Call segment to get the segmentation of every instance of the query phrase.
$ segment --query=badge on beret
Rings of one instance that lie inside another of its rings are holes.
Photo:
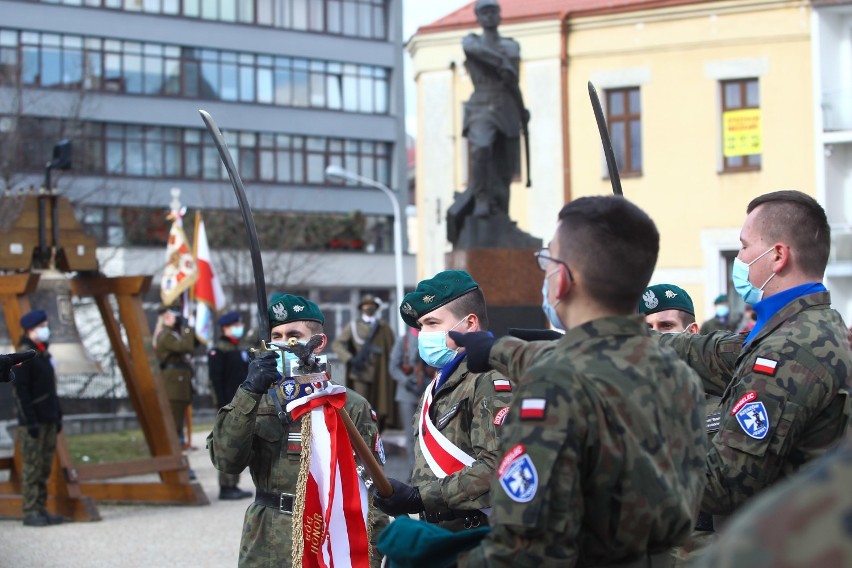
[[[501,486],[508,496],[515,502],[524,503],[531,501],[534,497],[538,487],[538,475],[535,467],[523,444],[518,444],[506,453],[498,469],[498,476]]]
[[[298,313],[304,310],[305,309],[304,306],[298,305],[297,305],[293,307],[293,311],[297,313]]]
[[[424,295],[422,299],[423,303],[428,304],[435,300],[435,296],[433,295]]]
[[[277,304],[272,307],[273,314],[276,320],[286,320],[288,314],[286,308],[283,304]]]
[[[675,298],[677,295],[676,293],[669,289],[668,288],[665,292],[665,294],[666,298],[671,299]]]
[[[407,302],[402,305],[401,311],[405,314],[410,316],[415,317],[417,316],[417,312],[413,309],[413,307]]]
[[[659,303],[658,299],[652,290],[648,290],[643,294],[642,298],[644,302],[647,309],[654,309]]]

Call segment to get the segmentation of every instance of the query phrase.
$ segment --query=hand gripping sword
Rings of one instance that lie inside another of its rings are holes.
[[[244,187],[223,137],[216,123],[210,114],[203,110],[198,110],[206,126],[213,139],[230,179],[239,204],[248,237],[256,292],[259,334],[264,350],[266,347],[265,343],[270,337],[270,331],[266,304],[267,300],[264,273],[256,229],[250,207],[247,200]],[[372,478],[378,493],[383,497],[388,497],[393,494],[393,489],[384,473],[383,469],[361,436],[345,409],[340,408],[338,412],[344,423],[355,453]]]
[[[590,80],[588,86],[589,95],[597,124],[603,147],[607,164],[611,184],[613,190],[613,194],[623,196],[619,174],[606,122],[598,96],[595,88]]]

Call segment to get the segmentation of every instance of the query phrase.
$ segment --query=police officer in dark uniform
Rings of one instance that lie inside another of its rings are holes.
[[[34,357],[37,353],[33,350],[29,350],[22,353],[16,353],[0,355],[0,383],[13,382],[15,378],[13,367],[21,363]]]
[[[233,399],[237,389],[246,377],[248,369],[248,354],[241,344],[245,329],[239,312],[231,311],[222,315],[217,321],[221,329],[221,334],[214,347],[208,354],[209,375],[217,408],[223,406]],[[219,471],[220,500],[235,500],[251,497],[252,493],[238,488],[239,474],[231,474]]]
[[[50,332],[45,310],[32,310],[19,320],[24,333],[19,342],[20,351],[34,350],[37,356],[25,361],[15,368],[16,379],[14,383],[19,422],[18,437],[23,464],[21,484],[22,488],[24,525],[41,527],[61,523],[63,517],[49,514],[46,509],[47,495],[47,481],[50,475],[57,435],[61,428],[62,414],[56,389],[56,377],[48,348]]]

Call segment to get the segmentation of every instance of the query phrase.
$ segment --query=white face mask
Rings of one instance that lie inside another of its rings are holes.
[[[44,343],[48,341],[50,337],[50,331],[49,327],[46,326],[42,327],[37,327],[35,332],[36,338],[40,343]]]

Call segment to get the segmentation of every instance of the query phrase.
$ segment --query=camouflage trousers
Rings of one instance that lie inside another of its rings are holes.
[[[17,430],[17,436],[20,447],[22,462],[22,469],[21,490],[23,501],[23,516],[34,515],[46,511],[47,493],[47,483],[50,473],[56,445],[57,429],[57,424],[39,424],[37,437],[32,437],[25,426],[19,426]]]
[[[237,487],[240,478],[240,474],[229,474],[219,471],[219,487],[226,488]]]
[[[674,567],[677,568],[687,567],[691,565],[697,557],[706,552],[706,548],[712,544],[716,539],[716,533],[712,531],[700,531],[696,530],[690,535],[689,539],[680,546],[672,549],[672,555],[674,558]]]

